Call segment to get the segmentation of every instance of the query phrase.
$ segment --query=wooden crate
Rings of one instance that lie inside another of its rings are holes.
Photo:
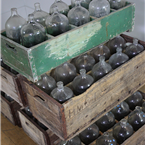
[[[145,51],[141,53],[113,71],[98,81],[93,84],[87,91],[80,95],[73,98],[62,104],[59,103],[40,89],[33,83],[29,81],[24,77],[20,75],[19,76],[22,81],[21,81],[23,88],[26,92],[29,105],[30,109],[35,117],[46,126],[62,139],[66,140],[71,138],[89,126],[118,104],[120,103],[135,92],[141,87],[145,84]],[[121,35],[129,42],[132,42],[133,38],[125,35]],[[139,40],[139,43],[145,47],[145,42]]]
[[[17,102],[22,106],[26,106],[27,105],[27,101],[24,93],[22,89],[21,85],[17,76],[18,75],[15,75],[8,70],[4,68],[1,65],[1,72],[0,76],[1,84],[1,91],[5,92],[6,94],[10,96]]]
[[[1,93],[1,99],[0,97],[1,101],[1,113],[14,125],[18,125],[20,128],[21,126],[19,118],[18,113],[17,111],[20,109],[21,106],[15,101],[9,102]]]
[[[135,11],[135,5],[127,2],[125,7],[118,10],[114,10],[112,9],[110,14],[106,16],[99,18],[95,18],[91,17],[91,22],[88,23],[79,27],[71,26],[71,30],[67,32],[55,37],[48,35],[48,40],[40,44],[34,46],[29,49],[7,38],[4,31],[1,35],[1,39],[2,57],[5,63],[12,68],[24,76],[28,79],[34,82],[38,81],[39,77],[46,72],[75,57],[102,43],[107,41],[112,38],[124,32],[133,28],[134,27]]]

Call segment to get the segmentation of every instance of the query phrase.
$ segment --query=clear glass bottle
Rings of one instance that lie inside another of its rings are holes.
[[[99,137],[96,141],[96,145],[117,145],[117,143],[114,137],[107,132],[104,133],[104,134]]]
[[[65,85],[71,82],[75,78],[77,74],[76,73],[76,68],[73,64],[66,62],[65,63],[57,67],[54,72],[54,77],[57,82],[60,81],[62,81],[64,84]]]
[[[93,124],[90,126],[82,132],[81,132],[79,136],[82,142],[86,145],[90,144],[92,142],[98,138],[99,134],[99,129],[97,125]]]
[[[90,56],[93,56],[97,63],[98,61],[99,63],[99,57],[103,55],[105,58],[105,60],[108,60],[110,56],[110,51],[108,47],[104,45],[101,45],[95,49],[92,50],[90,54],[92,55]]]
[[[14,101],[14,99],[13,99],[8,95],[6,93],[4,97],[10,102]]]
[[[11,11],[11,15],[8,19],[5,24],[6,36],[14,41],[18,43],[20,43],[20,31],[23,25],[25,25],[27,23],[25,19],[20,16],[17,12],[17,9],[16,8],[12,8]]]
[[[142,105],[142,110],[145,114],[145,101]]]
[[[110,4],[110,6],[112,9],[116,9],[117,10],[125,6],[126,1],[124,0],[108,0]]]
[[[28,48],[40,43],[46,40],[46,33],[45,29],[42,25],[38,23],[34,20],[34,16],[33,14],[29,14],[28,17],[28,23],[21,28],[21,39],[22,45],[23,45]]]
[[[56,88],[56,83],[54,79],[55,78],[51,78],[53,77],[46,75],[48,74],[43,74],[45,75],[42,75],[40,80],[37,82],[36,81],[36,85],[40,88],[45,92],[50,95],[51,91],[55,88]]]
[[[70,88],[63,86],[63,82],[59,81],[58,83],[57,81],[57,88],[54,89],[51,93],[51,97],[52,97],[56,100],[61,103],[63,103],[68,100],[74,96],[72,90]]]
[[[81,6],[81,1],[80,0],[76,0],[75,3],[75,7],[70,10],[68,14],[69,23],[76,26],[80,26],[89,22],[90,20],[90,15],[88,10]]]
[[[91,70],[95,63],[95,59],[91,56],[87,54],[83,54],[85,55],[82,55],[78,57],[74,60],[74,63],[77,69],[78,72],[80,69],[85,69],[86,71],[87,72]]]
[[[108,73],[112,71],[112,67],[110,66],[111,65],[105,62],[105,57],[103,56],[101,56],[99,57],[100,61],[96,64],[95,64],[92,70],[92,75],[95,81],[96,81],[100,79],[104,76],[108,74]]]
[[[99,18],[103,16],[108,15],[110,12],[110,5],[108,1],[106,0],[94,0],[90,2],[89,7],[90,16],[93,16]]]
[[[57,7],[58,8],[58,12],[65,15],[66,17],[69,11],[69,7],[66,3],[61,0],[55,0],[55,2],[51,5],[50,10],[50,14],[53,14],[54,12],[54,7]]]
[[[111,68],[115,69],[126,62],[127,60],[128,62],[129,58],[126,54],[122,53],[122,48],[119,48],[118,46],[117,50],[118,51],[109,58],[109,64],[113,67]]]
[[[102,116],[99,120],[98,119],[96,123],[100,130],[100,131],[104,132],[111,128],[115,123],[115,117],[113,113],[111,112],[106,113],[103,117]]]
[[[35,9],[33,13],[32,13],[34,16],[34,20],[38,23],[39,23],[45,27],[46,27],[45,23],[46,19],[49,15],[48,13],[42,10],[41,11],[40,4],[41,3],[35,3],[34,5]]]
[[[125,50],[125,54],[126,54],[130,57],[128,58],[132,58],[143,51],[144,49],[144,47],[142,45],[138,44],[138,39],[133,38],[135,39],[133,39],[133,44],[129,45]]]
[[[80,0],[81,2],[81,6],[87,9],[89,8],[89,3],[90,5],[91,0]],[[71,6],[74,7],[75,5],[75,0],[71,0]]]
[[[129,123],[128,124],[126,119],[122,119],[121,121],[116,124],[113,128],[113,135],[115,138],[118,144],[121,144],[128,138],[133,134],[133,128]]]
[[[129,106],[124,100],[123,102],[122,102],[112,109],[111,111],[114,115],[116,120],[117,118],[118,122],[120,120],[129,114],[130,111]]]
[[[68,18],[64,15],[58,12],[58,7],[54,7],[54,9],[53,7],[54,11],[52,15],[47,18],[45,23],[45,25],[46,23],[47,33],[51,35],[56,36],[65,32],[69,30],[69,22]]]
[[[141,109],[141,107],[137,106],[136,106],[134,111],[130,113],[128,117],[128,121],[132,126],[134,130],[135,131],[136,131],[145,124],[145,114]]]
[[[116,49],[119,47],[122,47],[120,48],[124,49],[126,45],[125,46],[126,43],[123,37],[122,37],[118,35],[119,36],[117,36],[113,39],[108,42],[107,45],[110,50],[111,54],[112,54],[116,53]]]
[[[138,91],[136,92],[125,100],[129,106],[130,109],[133,110],[134,110],[136,106],[142,106],[143,98],[142,94]]]
[[[89,87],[93,84],[94,80],[92,76],[86,74],[86,70],[85,69],[81,69],[80,71],[80,75],[76,76],[72,83],[73,90],[75,94],[75,95],[79,95],[86,91]]]

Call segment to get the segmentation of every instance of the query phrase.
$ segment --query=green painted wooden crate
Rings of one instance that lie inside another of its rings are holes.
[[[67,32],[55,37],[48,35],[48,40],[40,44],[34,46],[30,48],[27,48],[7,38],[4,31],[1,35],[1,47],[2,57],[5,63],[24,76],[30,80],[34,82],[38,81],[41,75],[50,70],[71,59],[106,41],[128,30],[132,30],[134,25],[135,13],[135,5],[131,3],[127,3],[125,7],[120,9],[116,11],[112,9],[110,14],[101,18],[95,18],[91,17],[91,22],[79,27],[71,26],[71,30]]]

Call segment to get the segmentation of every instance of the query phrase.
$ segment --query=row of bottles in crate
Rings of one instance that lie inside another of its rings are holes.
[[[84,24],[90,21],[90,16],[93,16],[98,18],[108,14],[110,13],[110,3],[112,8],[118,9],[126,5],[124,0],[113,1],[115,0],[109,0],[109,2],[106,0],[92,0],[94,1],[88,0],[73,0],[71,1],[72,7],[73,7],[75,2],[75,7],[71,9],[69,9],[69,6],[60,0],[56,0],[54,4],[50,7],[50,14],[41,10],[40,5],[39,3],[35,3],[35,11],[31,14],[28,15],[28,24],[25,19],[18,15],[17,10],[16,8],[12,8],[11,11],[11,16],[7,21],[5,25],[6,32],[6,36],[11,39],[23,45],[28,48],[40,43],[48,39],[46,35],[46,31],[47,29],[47,33],[51,35],[56,36],[69,30],[70,30],[70,28],[69,24],[76,25],[74,26],[79,26]],[[89,7],[89,10],[85,9]]]
[[[82,142],[87,145],[96,140],[96,145],[106,145],[110,145],[111,142],[114,145],[120,144],[122,143],[128,138],[136,131],[145,124],[145,104],[143,96],[139,91],[138,91],[121,103],[115,107],[109,112],[107,113],[94,124],[93,124],[86,129],[77,136],[72,139],[68,141],[63,141],[58,144],[59,145],[73,145],[73,144],[77,145],[81,145],[81,141]],[[46,127],[40,122],[35,118],[33,116],[28,106],[24,110],[26,114],[34,120],[39,126],[45,130],[47,130],[47,127]],[[13,99],[9,96],[7,95],[3,92],[1,92],[4,97],[11,102]],[[112,128],[112,129],[113,130],[109,131],[108,130]],[[128,118],[126,119],[123,118]]]

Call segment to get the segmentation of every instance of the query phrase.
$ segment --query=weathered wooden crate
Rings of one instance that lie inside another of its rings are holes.
[[[10,96],[17,102],[22,106],[23,106],[27,105],[27,101],[24,93],[22,89],[21,85],[17,76],[18,75],[16,75],[12,73],[8,70],[4,68],[1,65],[1,72],[0,76],[1,84],[1,90],[6,93],[6,94]]]
[[[1,95],[1,99],[0,97],[1,103],[1,111],[4,116],[14,125],[18,125],[20,128],[21,126],[19,118],[18,113],[17,111],[22,107],[15,101],[9,102],[3,95],[2,93]]]
[[[28,79],[34,82],[38,81],[41,75],[48,71],[73,58],[100,44],[124,32],[133,28],[134,27],[135,11],[135,5],[131,3],[126,3],[125,7],[118,10],[111,10],[110,14],[101,18],[95,18],[91,17],[91,22],[79,27],[71,26],[71,30],[67,32],[55,37],[48,35],[48,40],[42,43],[30,48],[29,49],[11,40],[6,37],[5,32],[1,34],[1,39],[2,57],[5,63],[12,68],[24,76]]]
[[[73,98],[62,104],[59,103],[47,94],[40,89],[33,83],[29,81],[24,77],[20,75],[19,76],[22,81],[21,81],[23,88],[26,92],[29,105],[30,109],[35,117],[46,126],[62,139],[66,140],[71,138],[89,126],[118,104],[120,103],[136,91],[145,84],[145,51],[141,53],[113,71],[98,81],[93,84],[87,91],[80,95]],[[132,42],[133,38],[125,35],[122,35],[127,42]],[[139,43],[145,47],[145,42],[139,40]]]

